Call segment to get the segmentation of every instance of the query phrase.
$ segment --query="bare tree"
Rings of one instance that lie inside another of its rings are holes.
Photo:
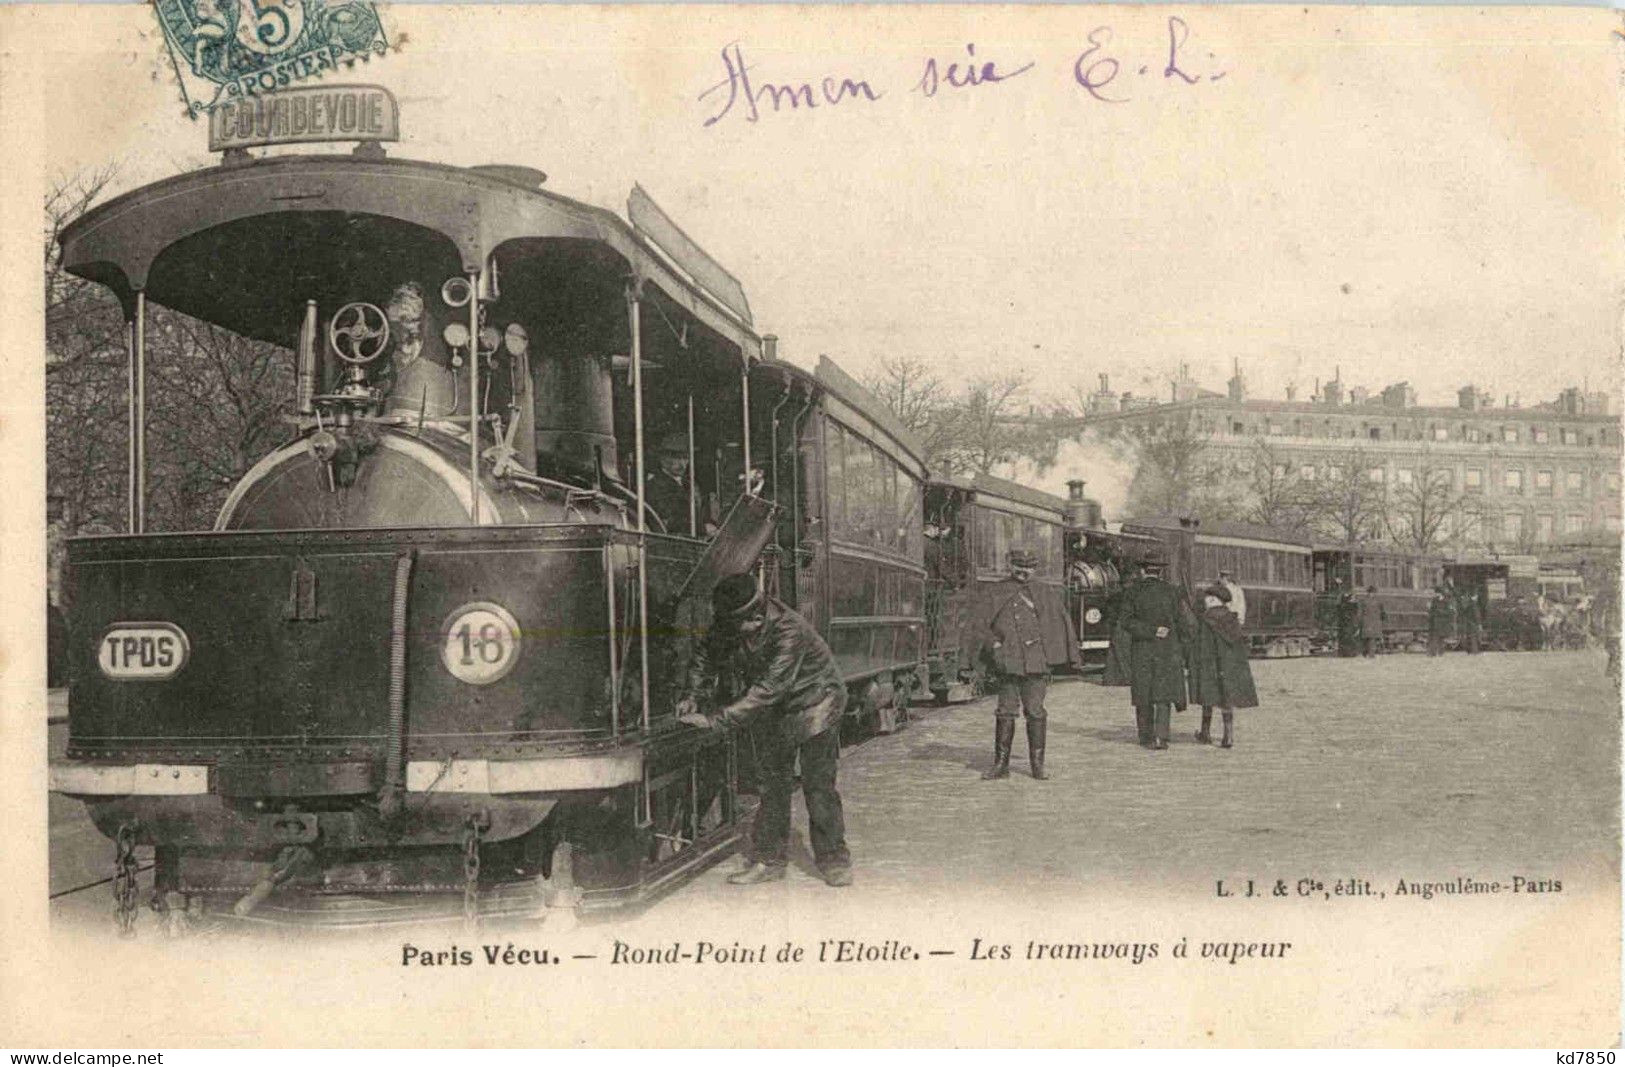
[[[281,420],[293,396],[292,354],[275,346],[243,338],[149,303],[147,336],[148,528],[154,530],[207,527],[231,486],[290,430]],[[62,499],[64,513],[73,516],[71,533],[90,528],[123,529],[126,518],[129,370],[123,310],[106,288],[68,274],[61,266],[59,239],[63,229],[103,195],[114,173],[104,170],[64,179],[51,187],[44,201],[43,263],[46,306],[46,400],[48,493]]]
[[[948,473],[989,473],[1028,455],[1034,438],[1034,429],[1016,419],[1028,383],[1022,374],[979,377],[968,382],[944,414],[955,426],[953,438],[938,456],[939,465]]]
[[[1184,513],[1204,504],[1210,513],[1223,501],[1204,491],[1204,484],[1214,465],[1210,453],[1208,434],[1199,430],[1184,413],[1135,424],[1124,432],[1133,443],[1137,461],[1135,474],[1129,490],[1128,507],[1131,514]]]
[[[1245,469],[1246,503],[1243,516],[1249,522],[1289,531],[1301,532],[1308,527],[1313,505],[1311,490],[1313,483],[1303,479],[1297,465],[1270,441],[1260,438],[1253,446]]]
[[[1464,526],[1466,498],[1456,485],[1453,469],[1425,458],[1413,471],[1410,483],[1401,482],[1395,485],[1384,518],[1389,537],[1399,544],[1424,552],[1432,552],[1441,546],[1447,534]]]
[[[910,356],[884,356],[880,358],[878,370],[864,377],[863,384],[883,402],[918,440],[924,452],[927,465],[935,468],[941,461],[941,457],[953,447],[959,428],[953,414],[955,404],[949,388],[924,360]]]
[[[1372,481],[1369,473],[1373,466],[1364,449],[1355,447],[1331,457],[1323,477],[1317,479],[1312,519],[1324,534],[1342,543],[1360,543],[1371,539],[1385,529],[1386,489],[1384,483]]]
[[[48,492],[63,499],[63,513],[72,517],[69,534],[88,528],[122,529],[127,465],[125,405],[129,385],[124,339],[124,317],[117,300],[104,288],[66,273],[61,264],[59,238],[64,228],[100,197],[115,175],[111,168],[61,178],[50,186],[44,199],[42,245],[46,337],[45,362]]]

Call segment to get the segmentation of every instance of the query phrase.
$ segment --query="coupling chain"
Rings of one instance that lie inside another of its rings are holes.
[[[119,935],[126,938],[134,936],[137,913],[138,869],[135,853],[136,827],[132,822],[120,825],[116,838],[115,871],[113,881],[113,892],[115,903],[115,920]]]
[[[465,924],[471,929],[478,925],[479,915],[479,880],[481,872],[481,858],[480,853],[481,835],[488,825],[482,813],[470,814],[466,822],[463,842],[464,892],[463,904]]]

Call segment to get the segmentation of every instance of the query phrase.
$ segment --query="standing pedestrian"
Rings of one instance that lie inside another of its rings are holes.
[[[980,613],[968,636],[973,642],[970,663],[987,657],[998,684],[998,701],[996,706],[994,764],[982,777],[988,780],[1008,777],[1017,713],[1025,715],[1030,768],[1033,779],[1049,779],[1045,766],[1047,715],[1044,704],[1052,667],[1082,665],[1075,629],[1055,590],[1032,580],[1040,559],[1034,551],[1020,548],[1009,551],[1010,577],[992,586],[982,601]]]
[[[1361,634],[1363,643],[1363,657],[1373,659],[1384,646],[1384,629],[1386,614],[1377,594],[1377,588],[1372,585],[1367,587],[1366,592],[1359,605]]]
[[[1428,653],[1429,657],[1436,657],[1443,651],[1445,641],[1452,633],[1454,622],[1454,606],[1444,586],[1436,586],[1428,608],[1429,631]]]
[[[1234,708],[1259,705],[1248,659],[1249,644],[1239,619],[1229,608],[1228,590],[1221,584],[1204,591],[1204,607],[1193,635],[1190,674],[1190,700],[1202,706],[1202,724],[1195,736],[1202,743],[1209,744],[1213,709],[1216,705],[1221,711],[1223,732],[1220,748],[1232,748],[1234,737]]]
[[[1130,639],[1129,661],[1131,700],[1135,709],[1138,738],[1141,745],[1156,750],[1167,749],[1171,710],[1186,707],[1185,663],[1194,620],[1184,592],[1163,579],[1164,564],[1147,561],[1143,577],[1125,598],[1121,622]]]
[[[1456,614],[1458,635],[1469,654],[1477,654],[1481,651],[1482,617],[1480,601],[1475,591],[1471,589],[1461,590],[1461,597],[1457,605]]]
[[[1218,573],[1219,583],[1226,589],[1229,594],[1228,608],[1236,617],[1240,624],[1245,625],[1247,616],[1247,603],[1245,593],[1241,586],[1234,581],[1232,569],[1226,568],[1221,568]]]
[[[829,886],[851,885],[851,858],[845,841],[842,803],[836,788],[840,723],[848,696],[827,644],[807,621],[777,599],[764,595],[751,575],[734,575],[720,581],[713,592],[713,625],[696,649],[686,691],[677,708],[681,722],[704,729],[720,730],[765,718],[759,736],[762,796],[753,831],[755,863],[727,879],[731,884],[748,885],[783,879],[786,874],[791,801],[798,757],[812,849],[819,871]],[[713,692],[723,663],[737,663],[746,692],[713,716],[699,712],[700,695]]]
[[[1358,650],[1357,634],[1359,609],[1352,592],[1347,588],[1340,588],[1335,610],[1338,641],[1338,653],[1340,657],[1350,658],[1356,655]]]

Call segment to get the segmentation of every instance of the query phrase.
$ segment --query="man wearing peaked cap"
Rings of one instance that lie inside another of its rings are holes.
[[[1017,712],[1025,715],[1031,773],[1034,779],[1048,779],[1045,765],[1047,714],[1044,704],[1051,668],[1063,665],[1079,666],[1081,659],[1074,627],[1054,588],[1032,581],[1040,562],[1036,552],[1019,547],[1009,553],[1010,577],[991,588],[967,636],[972,643],[970,662],[990,661],[990,673],[997,680],[998,701],[995,713],[994,765],[982,776],[988,780],[1008,777]]]
[[[698,645],[683,698],[677,703],[680,722],[715,731],[763,719],[761,763],[762,797],[753,832],[755,863],[727,880],[744,885],[783,879],[786,875],[791,801],[798,755],[811,844],[819,870],[829,886],[851,885],[851,862],[844,835],[843,809],[836,787],[840,723],[848,696],[827,644],[804,618],[775,598],[764,594],[751,574],[723,578],[713,592],[713,627]],[[699,713],[700,696],[715,692],[718,668],[727,661],[737,665],[748,690],[713,717]]]

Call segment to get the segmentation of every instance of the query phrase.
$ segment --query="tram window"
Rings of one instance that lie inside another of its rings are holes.
[[[846,521],[843,533],[848,541],[861,544],[872,544],[875,539],[880,495],[872,447],[865,441],[850,432],[845,439]]]
[[[1043,573],[1057,579],[1063,574],[1064,557],[1061,528],[1057,525],[1045,523],[1042,528],[1043,533],[1042,544]]]
[[[844,469],[845,431],[840,425],[829,420],[826,424],[826,480],[829,514],[826,518],[826,526],[830,535],[838,537],[844,535],[846,528],[846,507],[845,503],[846,483]]]
[[[889,457],[876,451],[875,457],[879,478],[878,518],[880,525],[881,543],[892,549],[899,548],[902,538],[897,525],[898,508],[897,503],[898,488],[896,467]]]
[[[923,540],[922,519],[922,492],[920,483],[905,471],[897,469],[898,514],[896,526],[899,536],[897,547],[903,553],[912,557],[917,551]]]

